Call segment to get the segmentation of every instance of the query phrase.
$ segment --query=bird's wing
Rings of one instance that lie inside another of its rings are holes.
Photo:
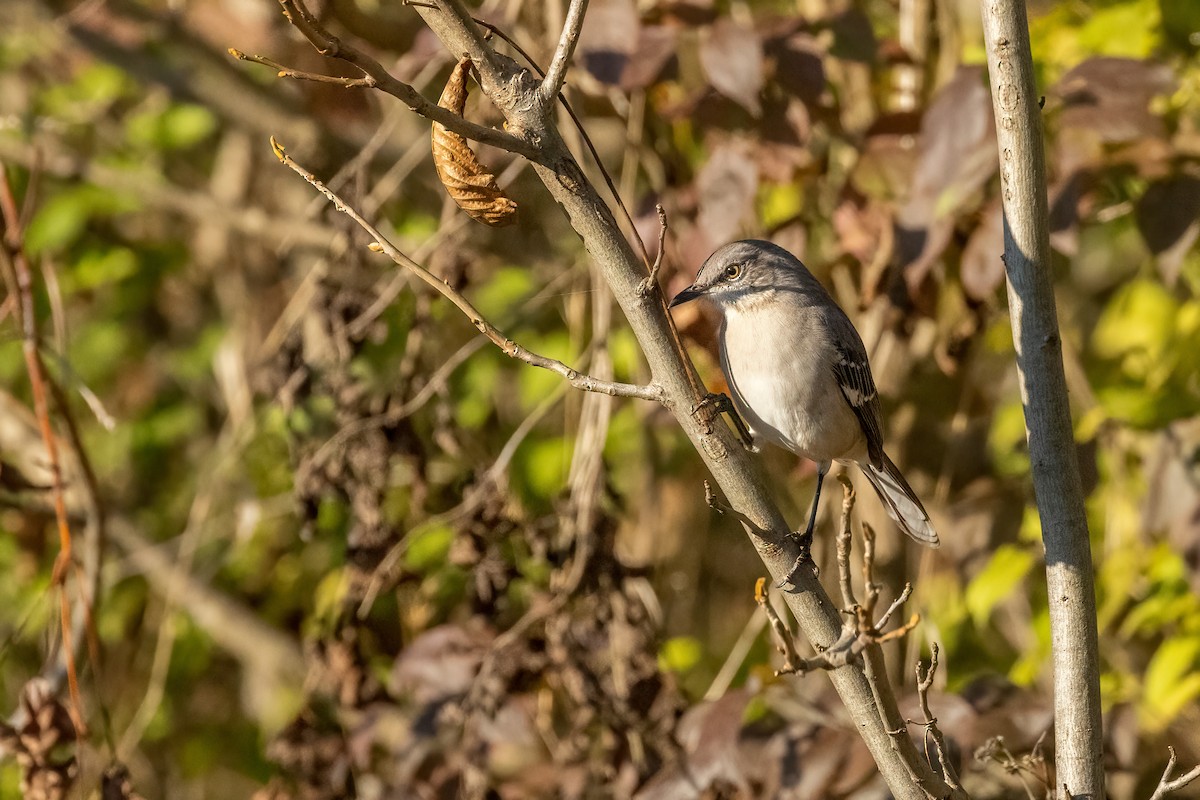
[[[865,435],[870,463],[877,468],[882,468],[884,456],[880,404],[865,350],[861,346],[853,349],[839,345],[835,345],[834,373],[842,394],[853,410]]]

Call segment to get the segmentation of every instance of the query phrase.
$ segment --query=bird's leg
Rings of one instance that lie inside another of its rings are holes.
[[[797,543],[799,550],[796,560],[786,576],[777,584],[777,588],[783,588],[788,585],[795,585],[795,579],[802,568],[810,568],[815,575],[817,571],[817,567],[811,556],[811,547],[813,540],[817,514],[823,481],[831,466],[830,462],[820,462],[818,466],[816,487],[807,526],[803,534],[797,531],[790,534],[790,538]]]
[[[752,434],[738,413],[729,396],[722,394],[708,393],[690,412],[695,415],[708,408],[712,408],[715,412],[728,414],[734,425],[744,448],[751,452],[759,452],[759,448],[754,443]]]

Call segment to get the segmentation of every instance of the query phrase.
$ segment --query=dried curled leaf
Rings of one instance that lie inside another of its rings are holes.
[[[474,219],[494,227],[500,227],[516,223],[517,204],[503,193],[492,174],[480,163],[464,137],[434,122],[432,129],[432,154],[438,176],[451,198]],[[454,68],[439,100],[439,105],[461,116],[464,110],[467,94],[467,76],[471,60],[463,58]]]

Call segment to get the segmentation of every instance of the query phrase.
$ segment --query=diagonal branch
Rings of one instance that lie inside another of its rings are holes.
[[[664,395],[658,384],[640,385],[601,380],[577,371],[560,361],[531,352],[507,337],[493,325],[459,292],[411,259],[387,240],[377,229],[311,173],[289,156],[281,145],[272,138],[272,148],[279,160],[298,174],[330,200],[338,210],[347,215],[373,238],[372,250],[385,253],[397,264],[409,270],[449,300],[468,317],[479,331],[510,357],[561,375],[571,386],[584,391],[662,402]]]
[[[589,0],[571,0],[559,41],[539,90],[539,95],[547,113],[564,85],[567,71],[579,38]]]
[[[539,150],[533,143],[510,133],[474,123],[428,100],[413,87],[395,78],[377,61],[353,46],[342,41],[327,31],[310,13],[300,0],[280,0],[283,12],[288,19],[313,45],[322,55],[344,61],[359,69],[365,75],[363,86],[375,87],[397,98],[416,113],[468,138],[520,155],[532,161],[538,161]],[[275,67],[282,73],[290,71],[271,62],[267,65]],[[313,79],[310,74],[292,76]],[[251,58],[259,63],[268,63],[264,60]]]
[[[1173,779],[1171,775],[1177,763],[1177,756],[1173,747],[1168,747],[1169,755],[1169,760],[1158,785],[1149,800],[1164,800],[1167,794],[1182,789],[1192,782],[1200,778],[1200,764],[1189,771]]]
[[[277,70],[277,77],[286,78],[337,85],[347,88],[374,88],[378,85],[374,78],[367,76],[356,78],[328,75],[298,70],[279,63],[267,57],[247,54],[234,48],[229,48],[227,52],[236,59],[259,64]]]

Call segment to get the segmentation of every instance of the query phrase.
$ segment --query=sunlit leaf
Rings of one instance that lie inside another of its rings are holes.
[[[1011,545],[1002,545],[994,551],[986,566],[968,583],[965,596],[966,606],[975,624],[980,627],[985,623],[996,605],[1015,592],[1031,569],[1035,561],[1034,555],[1026,549]]]

